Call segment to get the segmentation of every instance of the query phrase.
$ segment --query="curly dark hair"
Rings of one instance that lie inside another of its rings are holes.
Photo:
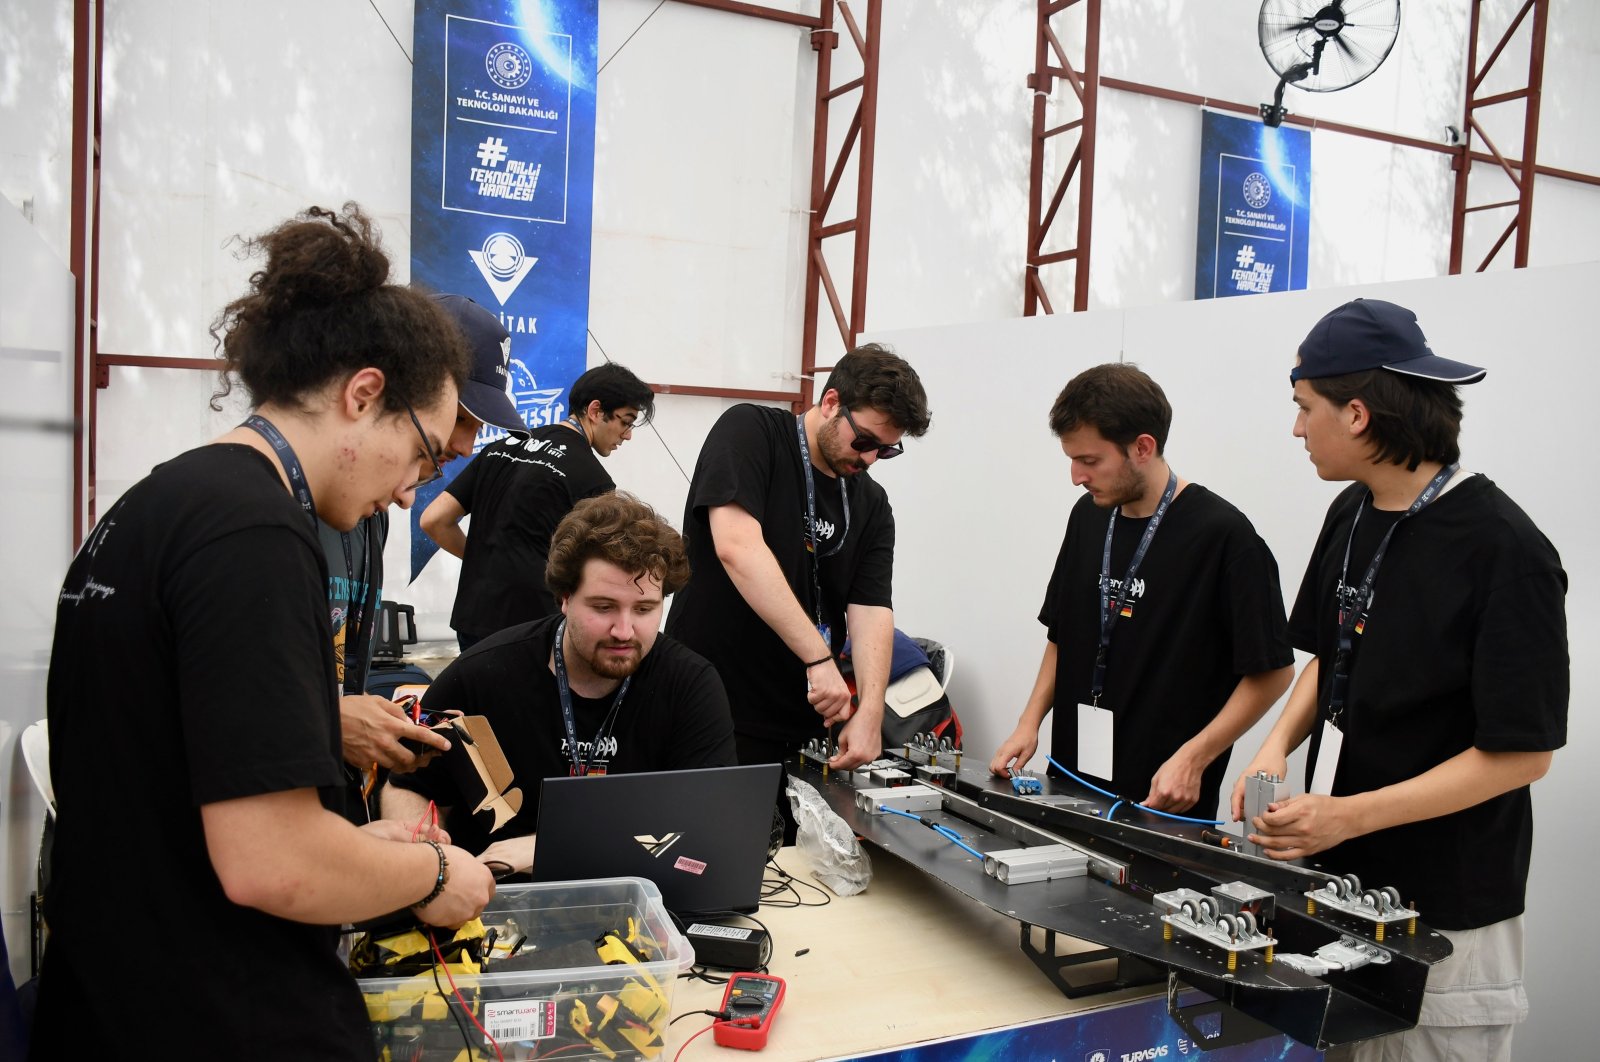
[[[1058,437],[1084,426],[1094,427],[1104,439],[1126,452],[1139,435],[1150,434],[1156,442],[1158,455],[1163,453],[1172,418],[1172,409],[1162,389],[1154,380],[1132,363],[1108,363],[1086,369],[1071,379],[1056,399],[1049,414],[1050,429]]]
[[[250,291],[227,304],[209,327],[222,363],[220,387],[212,396],[212,409],[231,391],[235,376],[247,390],[255,407],[271,403],[302,408],[306,397],[330,383],[369,366],[383,371],[386,381],[382,406],[388,413],[402,413],[404,400],[419,408],[435,402],[449,379],[459,388],[466,380],[471,358],[451,317],[419,290],[389,283],[390,262],[372,222],[355,202],[336,211],[314,206],[261,235],[241,240],[240,257],[265,254],[266,266],[250,275]]]
[[[560,521],[551,538],[545,575],[547,586],[557,598],[565,598],[576,592],[587,560],[600,558],[639,578],[647,574],[660,578],[664,597],[682,588],[689,580],[690,568],[682,536],[647,504],[628,492],[614,491],[581,501]]]
[[[876,343],[868,343],[851,350],[838,361],[827,379],[824,390],[836,389],[843,407],[853,412],[869,407],[883,414],[906,435],[919,438],[929,429],[931,418],[925,391],[916,372],[909,364],[886,347]]]

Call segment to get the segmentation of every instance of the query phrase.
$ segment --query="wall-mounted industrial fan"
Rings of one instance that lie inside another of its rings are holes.
[[[1279,78],[1272,104],[1260,104],[1264,124],[1277,127],[1287,113],[1281,102],[1287,84],[1311,92],[1330,92],[1347,88],[1366,78],[1387,58],[1399,33],[1401,0],[1264,0],[1259,13],[1258,36],[1262,53]]]

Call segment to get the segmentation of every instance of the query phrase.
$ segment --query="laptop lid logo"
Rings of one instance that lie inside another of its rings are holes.
[[[652,835],[635,835],[634,839],[654,858],[659,858],[683,836],[681,832],[670,832],[659,838]]]

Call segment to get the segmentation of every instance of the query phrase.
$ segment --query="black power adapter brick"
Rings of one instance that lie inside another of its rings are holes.
[[[768,932],[756,927],[724,925],[720,923],[697,921],[687,925],[686,936],[694,950],[697,963],[704,966],[740,971],[757,970],[767,958],[771,947]]]

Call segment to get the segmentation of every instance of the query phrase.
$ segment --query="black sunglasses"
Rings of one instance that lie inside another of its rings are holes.
[[[861,430],[851,417],[849,409],[841,403],[840,409],[856,437],[849,444],[851,449],[859,453],[865,453],[875,451],[879,460],[886,460],[901,455],[904,451],[902,444],[883,444],[874,436]]]
[[[404,398],[396,395],[397,399],[406,410],[422,442],[424,450],[433,466],[433,473],[418,480],[406,488],[407,492],[414,491],[443,477],[443,471],[436,453],[414,410]]]

